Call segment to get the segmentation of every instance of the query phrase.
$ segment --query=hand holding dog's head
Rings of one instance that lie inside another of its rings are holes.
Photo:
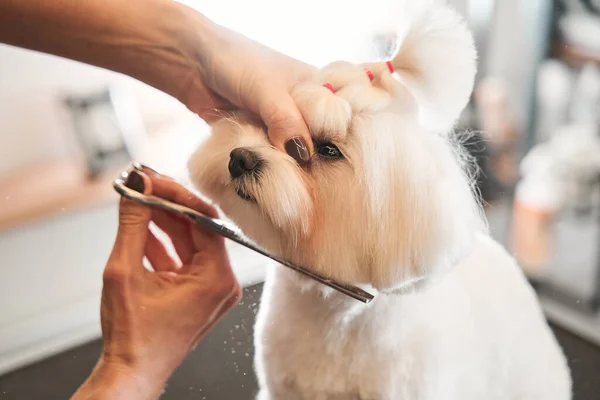
[[[413,279],[425,277],[453,265],[483,226],[480,211],[453,145],[447,134],[469,99],[475,74],[475,51],[470,33],[456,14],[447,8],[426,9],[413,17],[400,37],[398,49],[390,63],[355,64],[336,62],[317,72],[312,80],[296,87],[293,95],[307,123],[315,144],[315,155],[307,165],[299,166],[287,155],[270,146],[260,123],[248,115],[238,114],[214,124],[214,134],[190,160],[191,179],[209,196],[254,240],[271,251],[344,282],[371,284],[378,288],[393,288]]]

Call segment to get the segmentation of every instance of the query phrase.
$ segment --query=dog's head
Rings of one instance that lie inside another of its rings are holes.
[[[189,164],[192,181],[256,242],[268,250],[342,282],[371,285],[380,289],[397,287],[407,282],[429,276],[454,264],[484,226],[478,205],[448,132],[470,97],[476,70],[474,49],[471,35],[454,12],[445,8],[426,11],[412,21],[400,39],[398,49],[391,62],[360,65],[336,62],[318,71],[310,81],[298,85],[293,95],[310,129],[315,144],[315,155],[307,165],[300,166],[288,155],[272,147],[260,122],[247,114],[236,114],[215,124],[211,138],[195,153]],[[327,89],[324,84],[330,84],[336,92]]]

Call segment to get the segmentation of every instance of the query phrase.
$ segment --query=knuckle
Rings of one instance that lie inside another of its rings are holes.
[[[121,287],[125,286],[127,282],[127,275],[122,271],[116,268],[112,267],[107,267],[103,274],[103,283],[106,285]]]
[[[145,219],[145,214],[144,210],[142,210],[135,208],[126,207],[122,207],[119,213],[119,221],[120,225],[126,226],[130,226],[138,224]]]
[[[240,285],[236,282],[234,291],[233,298],[235,301],[235,303],[237,303],[242,299],[243,295],[243,291]]]
[[[237,300],[241,298],[242,294],[241,288],[235,277],[231,274],[224,278],[218,281],[220,282],[214,286],[214,290],[213,295],[220,300],[231,298]]]
[[[208,216],[214,218],[218,218],[219,216],[217,209],[211,204],[210,204],[199,198],[197,200],[197,206],[199,209],[198,211],[205,213]]]
[[[283,131],[289,130],[297,126],[301,122],[299,116],[294,113],[282,108],[277,105],[273,105],[266,113],[267,124],[271,129],[275,129]]]

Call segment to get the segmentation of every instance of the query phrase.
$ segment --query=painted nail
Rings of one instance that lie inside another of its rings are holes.
[[[144,164],[140,164],[142,163],[138,164],[140,165],[142,169],[140,170],[143,172],[149,171],[150,172],[153,174],[158,175],[160,175],[157,171],[150,167]]]
[[[288,140],[285,144],[285,148],[286,152],[300,164],[304,164],[309,160],[310,156],[309,151],[304,140],[299,136]]]
[[[135,170],[134,170],[130,172],[126,182],[125,186],[140,193],[144,193],[144,183],[143,178],[139,172]]]
[[[153,174],[156,175],[160,175],[157,171],[150,167],[144,164],[134,161],[132,164],[132,168],[140,172]]]

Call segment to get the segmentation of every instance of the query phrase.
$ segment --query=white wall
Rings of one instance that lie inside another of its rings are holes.
[[[149,129],[155,125],[187,114],[187,110],[174,99],[134,80],[115,73],[56,57],[16,48],[0,44],[0,174],[28,164],[56,159],[78,151],[77,143],[66,110],[61,103],[64,95],[73,91],[77,93],[100,89],[109,83],[117,83],[131,88],[135,93],[146,123]]]

